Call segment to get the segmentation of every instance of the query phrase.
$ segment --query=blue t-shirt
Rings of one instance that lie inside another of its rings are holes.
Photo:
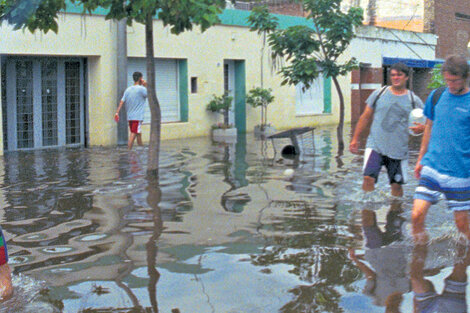
[[[127,115],[127,120],[143,121],[144,117],[144,110],[146,102],[147,96],[147,88],[139,85],[134,85],[127,88],[123,95],[122,100],[125,104]]]
[[[465,178],[470,178],[470,92],[463,95],[455,95],[449,92],[447,88],[442,94],[438,102],[432,111],[432,97],[435,91],[430,94],[425,104],[424,115],[429,119],[433,121],[431,136],[427,151],[422,160],[422,164],[431,167],[440,173],[454,177]]]

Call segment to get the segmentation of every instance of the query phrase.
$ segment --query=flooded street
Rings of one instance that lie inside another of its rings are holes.
[[[426,222],[432,243],[425,247],[414,246],[410,234],[410,212],[416,181],[412,175],[420,138],[414,136],[404,199],[390,199],[386,172],[382,171],[376,191],[368,195],[361,193],[362,157],[345,152],[337,158],[336,128],[315,129],[315,154],[303,156],[300,160],[283,158],[279,153],[286,141],[259,141],[250,133],[233,144],[213,144],[209,138],[200,138],[162,142],[160,180],[148,182],[146,175],[147,147],[128,152],[124,147],[52,150],[7,153],[0,161],[0,221],[8,244],[15,291],[13,298],[0,305],[0,312],[256,312],[385,312],[386,305],[399,307],[399,312],[413,312],[413,290],[424,277],[441,293],[447,276],[457,270],[466,271],[466,255],[460,246],[452,215],[442,201],[431,208]],[[377,233],[379,226],[383,243],[377,245],[369,235]]]

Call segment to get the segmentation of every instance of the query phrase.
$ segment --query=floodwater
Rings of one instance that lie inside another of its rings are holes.
[[[300,159],[287,159],[278,154],[287,141],[261,141],[248,134],[232,144],[212,143],[209,137],[162,142],[160,180],[148,181],[145,174],[147,149],[103,148],[48,150],[6,154],[0,161],[0,221],[8,243],[15,295],[0,305],[0,312],[202,312],[385,312],[386,305],[394,312],[412,312],[415,292],[429,281],[436,289],[436,300],[447,300],[442,295],[446,277],[452,272],[463,278],[467,264],[451,215],[442,203],[432,207],[428,216],[429,245],[414,246],[409,234],[412,196],[417,183],[411,176],[403,199],[390,199],[386,174],[382,172],[376,191],[365,196],[360,190],[362,158],[345,151],[343,156],[337,156],[336,130],[332,128],[315,129],[314,154],[307,153]],[[414,137],[412,147],[409,176],[416,157],[420,138]],[[463,296],[451,303],[453,309],[466,307],[464,285]]]

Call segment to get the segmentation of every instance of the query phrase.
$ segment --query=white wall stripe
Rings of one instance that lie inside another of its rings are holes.
[[[367,83],[365,84],[361,84],[361,89],[364,90],[368,89],[373,90],[381,88],[383,86],[379,83]],[[359,90],[359,84],[356,83],[352,83],[351,86],[351,90]]]

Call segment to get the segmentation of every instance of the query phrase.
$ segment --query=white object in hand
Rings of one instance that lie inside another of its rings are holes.
[[[292,169],[286,169],[283,174],[286,178],[290,178],[293,177],[294,173],[294,170]]]
[[[426,118],[423,113],[423,110],[420,108],[416,108],[411,111],[409,115],[409,121],[408,126],[411,127],[418,126],[414,123],[422,124],[425,124],[426,120]],[[421,135],[421,133],[416,134],[410,129],[409,128],[409,133],[414,136]]]

